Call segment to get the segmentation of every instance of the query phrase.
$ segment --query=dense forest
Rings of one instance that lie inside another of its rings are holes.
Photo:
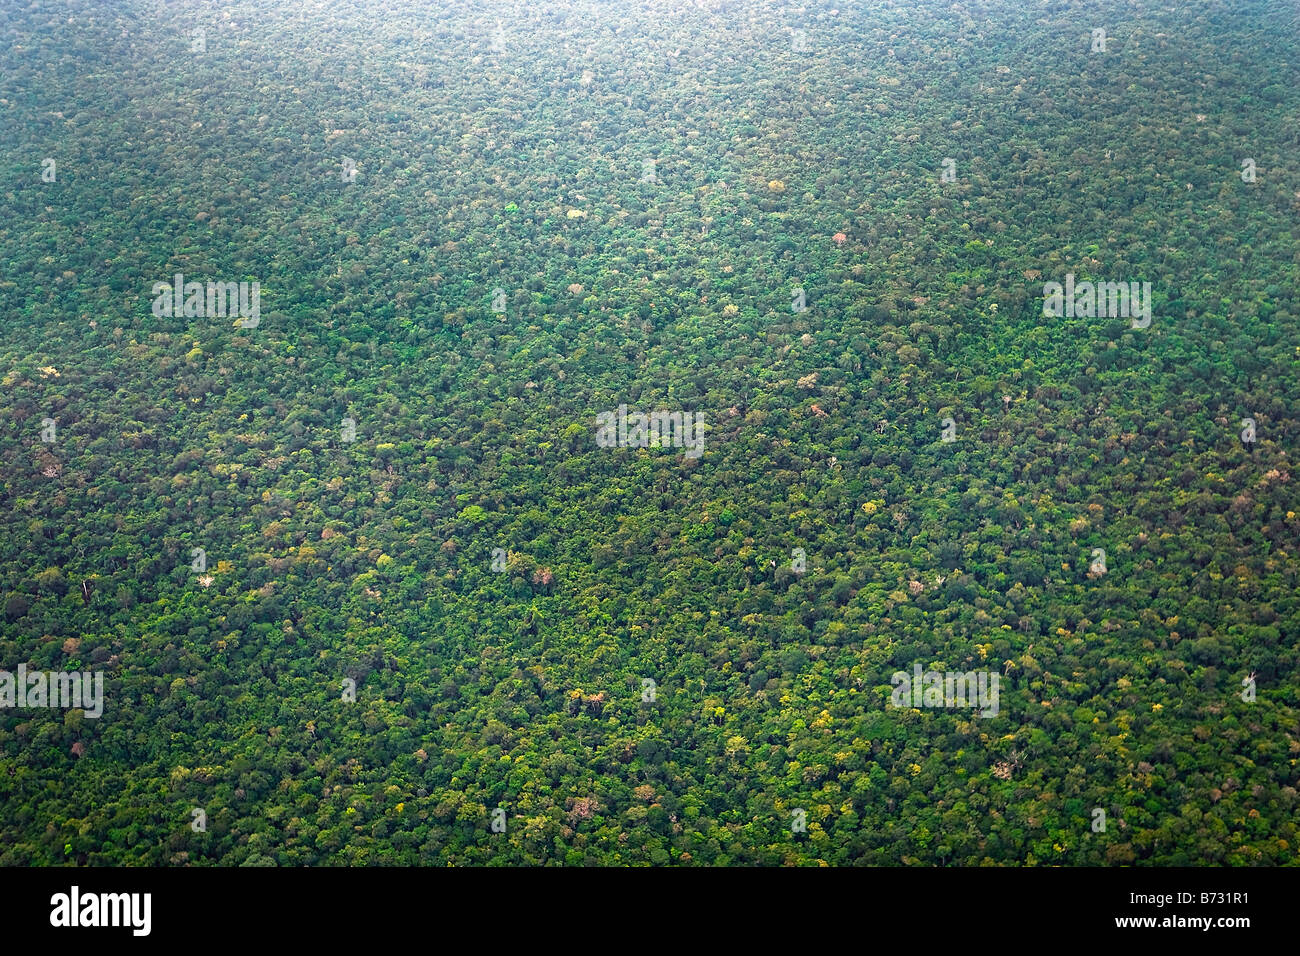
[[[1286,1],[704,0],[161,2],[2,0],[0,21],[0,669],[103,672],[103,716],[53,707],[0,709],[0,865],[1276,865],[1296,862],[1300,743],[1300,469],[1300,14]],[[997,674],[998,712],[893,705],[891,675],[915,669]],[[1150,325],[1092,309],[1046,315],[1044,283],[1150,283]],[[599,415],[620,410],[694,415],[703,454],[666,442],[598,442]],[[178,273],[185,282],[258,283],[258,316],[155,306]]]

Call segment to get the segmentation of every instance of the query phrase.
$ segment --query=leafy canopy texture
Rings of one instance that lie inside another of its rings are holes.
[[[246,0],[130,5],[11,3],[0,26],[0,490],[0,670],[103,674],[103,708],[0,705],[0,863],[8,865],[602,864],[925,865],[1286,864],[1297,854],[1300,362],[1297,23],[1287,4],[894,2],[790,5],[662,2],[291,4]],[[1045,285],[1073,293],[1044,312]]]

